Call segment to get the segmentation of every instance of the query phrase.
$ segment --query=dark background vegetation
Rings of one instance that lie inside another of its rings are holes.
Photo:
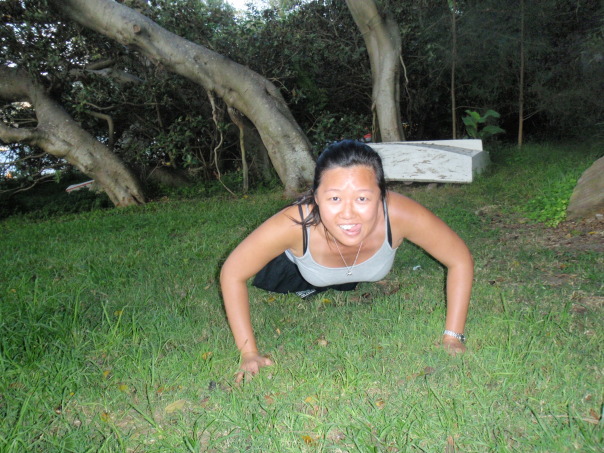
[[[7,25],[0,28],[0,64],[17,64],[46,86],[49,91],[82,126],[105,143],[109,142],[107,123],[90,113],[103,113],[112,116],[115,126],[113,149],[143,180],[156,168],[167,168],[203,185],[215,181],[217,172],[235,174],[241,165],[236,128],[221,110],[215,125],[207,93],[199,86],[170,72],[132,50],[55,15],[43,0],[10,0],[0,4],[2,21]],[[273,81],[281,90],[299,124],[308,135],[316,154],[328,143],[339,138],[359,138],[371,130],[371,75],[365,46],[344,1],[275,1],[272,9],[238,13],[220,1],[179,0],[123,1],[173,32],[244,64]],[[604,139],[604,23],[602,3],[595,0],[548,0],[524,3],[525,119],[525,142],[592,140]],[[457,32],[456,65],[457,137],[465,136],[462,119],[467,109],[483,113],[490,109],[500,112],[499,124],[506,132],[490,139],[489,145],[517,141],[521,25],[520,1],[462,0],[454,3]],[[396,1],[384,0],[377,3],[400,24],[405,71],[401,78],[401,107],[407,140],[451,138],[450,83],[453,52],[451,34],[452,2],[429,0]],[[30,147],[11,145],[3,160],[21,159],[17,164],[3,170],[0,181],[4,215],[28,209],[14,199],[12,188],[32,185],[41,178],[65,185],[87,179],[61,161]],[[109,58],[115,61],[113,66],[139,79],[136,83],[124,83],[83,70],[88,64]],[[25,126],[36,124],[34,112],[4,104],[0,112],[4,120]],[[274,184],[252,159],[251,175],[254,186]],[[214,151],[219,141],[219,131],[227,136],[215,159]],[[152,199],[163,192],[154,186],[146,188]],[[237,175],[232,182],[237,189]]]

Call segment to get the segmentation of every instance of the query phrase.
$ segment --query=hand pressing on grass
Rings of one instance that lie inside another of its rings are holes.
[[[269,358],[259,355],[258,352],[250,352],[242,354],[242,362],[240,367],[240,371],[236,374],[235,383],[239,383],[246,379],[251,379],[251,377],[259,373],[260,368],[273,365],[273,362]]]
[[[457,354],[462,354],[466,351],[466,347],[459,339],[452,337],[448,335],[443,335],[442,343],[442,347],[444,348],[446,352],[455,357]]]

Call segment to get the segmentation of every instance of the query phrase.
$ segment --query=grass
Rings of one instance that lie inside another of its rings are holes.
[[[363,284],[353,293],[328,292],[310,301],[251,289],[253,321],[261,349],[275,358],[275,365],[241,387],[233,384],[238,358],[224,315],[217,280],[219,265],[238,241],[285,203],[275,191],[234,200],[224,195],[195,200],[168,200],[134,208],[59,215],[43,220],[17,216],[2,221],[0,285],[0,452],[99,452],[391,452],[402,451],[525,452],[600,451],[604,439],[602,416],[604,261],[597,252],[545,247],[538,237],[549,230],[543,225],[518,224],[529,198],[566,177],[569,160],[584,169],[598,156],[595,147],[569,157],[562,147],[533,147],[523,153],[505,149],[493,153],[494,169],[472,185],[400,188],[447,220],[468,243],[476,258],[476,279],[467,331],[469,352],[461,357],[450,357],[436,346],[444,325],[443,268],[409,243],[401,247],[387,285]],[[552,156],[539,173],[531,169],[546,155]],[[510,239],[509,228],[517,228],[518,238]]]

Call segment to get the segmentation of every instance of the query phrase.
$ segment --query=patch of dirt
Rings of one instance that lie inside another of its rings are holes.
[[[515,219],[493,212],[493,207],[485,207],[475,213],[479,215],[489,216],[493,227],[499,228],[503,234],[502,240],[506,242],[521,239],[536,243],[546,248],[572,252],[594,251],[604,253],[604,217],[594,217],[578,221],[564,221],[554,228],[547,227],[541,224],[530,223],[524,219]]]

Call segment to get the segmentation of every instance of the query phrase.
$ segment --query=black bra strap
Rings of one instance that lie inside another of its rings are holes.
[[[303,245],[303,256],[306,252],[307,248],[307,242],[308,240],[307,235],[307,231],[306,227],[302,224]],[[303,211],[301,204],[298,204],[299,213],[300,213],[301,222],[304,222],[304,218]]]
[[[390,221],[388,213],[387,204],[386,200],[384,200],[384,209],[387,226],[387,232],[388,242],[390,246],[391,248],[392,246],[392,235]]]

